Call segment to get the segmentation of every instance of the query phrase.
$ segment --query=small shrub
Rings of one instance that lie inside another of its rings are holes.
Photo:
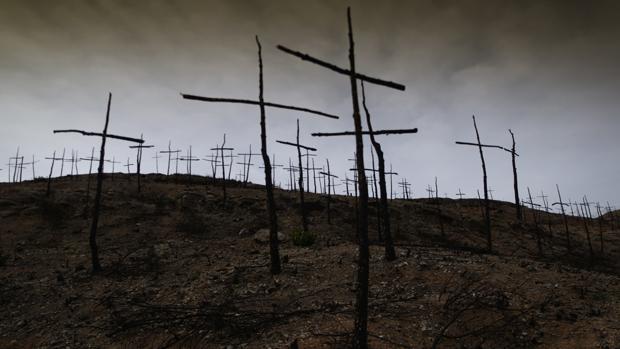
[[[291,234],[291,239],[294,245],[298,246],[305,247],[313,245],[316,239],[316,238],[312,233],[303,231],[296,231]]]

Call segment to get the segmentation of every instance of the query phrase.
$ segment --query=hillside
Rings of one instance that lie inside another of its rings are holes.
[[[244,188],[237,182],[227,182],[228,201],[223,205],[221,184],[202,177],[143,176],[143,193],[137,194],[136,178],[118,174],[105,180],[99,242],[103,273],[91,275],[88,236],[91,212],[86,200],[86,176],[55,178],[52,197],[45,198],[46,181],[0,184],[0,343],[0,348],[268,348],[287,348],[295,341],[300,348],[345,348],[352,323],[356,261],[354,197],[332,197],[332,225],[327,222],[326,197],[310,193],[307,198],[311,230],[317,240],[309,247],[296,246],[290,237],[301,228],[296,192],[276,191],[284,272],[274,277],[268,272],[269,250],[261,229],[267,228],[263,187],[254,185]],[[620,239],[609,216],[601,225],[595,221],[588,224],[595,257],[590,258],[584,222],[572,216],[568,221],[573,250],[567,254],[562,216],[538,212],[538,229],[534,226],[533,211],[525,210],[525,224],[517,224],[512,204],[496,201],[492,203],[494,254],[486,253],[479,200],[392,200],[392,225],[399,259],[387,263],[376,233],[376,204],[371,201],[370,345],[374,348],[571,348],[620,348],[620,280],[619,271]],[[536,234],[541,234],[544,256],[538,253]]]

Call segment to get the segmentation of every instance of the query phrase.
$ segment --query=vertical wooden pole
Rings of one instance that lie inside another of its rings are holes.
[[[353,118],[355,129],[355,133],[358,183],[360,196],[359,201],[358,232],[358,260],[357,281],[353,343],[353,349],[364,349],[368,348],[368,303],[369,281],[369,253],[368,230],[368,191],[364,161],[364,150],[362,132],[362,127],[359,107],[355,61],[354,44],[352,28],[350,8],[347,8],[349,47],[350,76],[353,110]]]
[[[52,163],[50,168],[50,172],[48,178],[46,194],[46,197],[49,197],[51,190],[51,180],[53,172],[54,165],[55,159],[55,150],[54,150],[52,158]]]
[[[308,224],[305,207],[304,192],[304,183],[302,158],[300,144],[300,136],[299,119],[297,119],[297,131],[296,136],[298,160],[299,172],[299,180],[298,178],[299,183],[300,203],[300,211],[302,218],[302,227],[304,232],[308,232]]]
[[[271,172],[271,164],[269,156],[267,152],[266,117],[263,93],[263,70],[261,45],[257,35],[256,40],[258,48],[259,74],[259,102],[261,118],[260,122],[261,132],[261,153],[263,158],[265,175],[265,182],[267,198],[267,205],[270,227],[270,249],[271,273],[275,275],[281,273],[281,267],[279,253],[278,227],[273,187],[273,182]]]
[[[490,209],[490,205],[488,195],[487,174],[485,161],[482,147],[479,134],[476,123],[475,116],[472,116],[476,134],[482,165],[483,174],[484,196],[485,220],[485,226],[487,238],[487,248],[490,253],[492,250],[492,243]]]
[[[96,241],[97,233],[97,229],[101,206],[103,178],[103,174],[105,154],[105,146],[110,114],[110,108],[112,95],[110,92],[107,107],[105,126],[104,127],[102,136],[98,170],[96,191],[95,196],[95,201],[93,211],[93,218],[91,228],[90,230],[89,243],[91,251],[91,256],[93,272],[97,273],[101,271],[101,267],[99,259],[98,249]]]
[[[569,231],[568,222],[565,211],[564,206],[565,205],[562,200],[561,193],[559,187],[560,186],[556,184],[557,193],[558,193],[560,208],[561,206],[561,211],[565,228],[565,237],[566,241],[567,249],[569,253],[571,252],[570,233]]]

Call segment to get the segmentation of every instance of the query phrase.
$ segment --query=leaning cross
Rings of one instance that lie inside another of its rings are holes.
[[[52,131],[55,133],[78,133],[84,136],[93,136],[101,138],[101,146],[97,179],[97,184],[94,208],[93,209],[93,218],[90,231],[89,242],[91,253],[93,272],[99,272],[101,269],[96,241],[96,236],[101,204],[104,165],[105,151],[105,146],[107,138],[115,139],[142,144],[144,141],[141,139],[132,138],[113,134],[108,134],[108,128],[112,95],[113,94],[109,93],[106,115],[105,125],[102,133],[92,132],[88,132],[74,129],[56,130]]]

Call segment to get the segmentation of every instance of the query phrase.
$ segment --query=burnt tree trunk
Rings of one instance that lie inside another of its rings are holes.
[[[55,159],[55,150],[53,153],[52,159],[52,163],[50,168],[50,172],[48,178],[46,193],[46,197],[50,197],[49,196],[51,192],[51,180],[53,172],[54,165]]]
[[[299,185],[300,209],[300,213],[302,218],[302,227],[304,232],[308,232],[308,224],[305,207],[304,192],[304,182],[302,158],[300,145],[300,139],[299,132],[300,134],[299,123],[299,119],[297,119],[297,132],[296,136],[297,146],[298,163],[299,169],[299,177],[298,181]]]
[[[538,221],[533,201],[529,187],[527,189],[532,211],[532,215],[534,223],[535,232],[537,240],[537,246],[539,254],[539,255],[543,256],[544,253],[542,243],[541,236],[538,225]]]
[[[472,116],[476,134],[482,166],[483,174],[484,197],[485,219],[485,227],[487,238],[487,248],[490,253],[492,250],[492,240],[491,229],[490,208],[490,204],[488,196],[488,192],[487,177],[486,166],[483,151],[481,144],[480,138],[476,123],[475,116]]]
[[[359,106],[355,65],[354,42],[353,38],[350,8],[347,8],[349,47],[350,78],[352,98],[353,116],[355,131],[356,153],[359,193],[358,236],[358,259],[357,282],[354,323],[354,329],[352,346],[356,349],[364,349],[368,348],[368,304],[369,282],[369,253],[368,230],[368,190],[364,162],[364,148],[362,134],[362,127]]]
[[[571,252],[570,231],[569,233],[568,221],[566,215],[566,214],[559,187],[560,186],[556,184],[556,188],[558,193],[559,201],[560,206],[563,218],[563,221],[565,229],[565,236],[567,248],[567,249],[569,253]]]
[[[260,122],[261,132],[261,153],[264,163],[265,179],[265,183],[267,199],[267,208],[270,227],[270,253],[271,265],[270,269],[272,274],[279,274],[281,271],[280,257],[279,255],[278,226],[273,188],[270,157],[267,152],[266,119],[266,115],[263,94],[263,70],[261,45],[257,35],[256,40],[258,48],[259,74],[259,102],[261,118]]]
[[[373,128],[370,114],[366,105],[364,84],[362,82],[362,104],[365,111],[367,124],[371,141],[377,155],[378,161],[379,173],[380,201],[381,211],[383,218],[383,222],[385,246],[385,260],[392,261],[396,259],[396,255],[393,243],[391,232],[390,212],[389,211],[387,190],[384,155],[380,143],[376,141],[373,131]]]
[[[516,214],[517,221],[521,222],[523,218],[519,195],[518,182],[517,170],[516,163],[516,144],[513,132],[509,129],[512,139],[512,147],[511,151],[512,161],[513,174],[514,188]]]

